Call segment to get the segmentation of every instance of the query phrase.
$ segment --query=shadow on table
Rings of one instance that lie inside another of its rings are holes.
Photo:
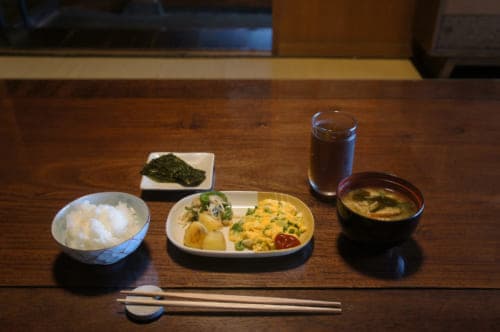
[[[337,240],[337,244],[338,250],[342,258],[352,267],[363,274],[380,279],[401,279],[413,274],[418,271],[423,261],[423,255],[420,247],[415,240],[411,239],[400,245],[389,249],[384,249],[361,245],[351,241],[341,234]]]
[[[195,270],[215,272],[238,273],[253,273],[279,271],[295,268],[304,264],[309,259],[312,254],[314,246],[314,238],[310,243],[297,252],[288,255],[272,257],[242,258],[224,258],[199,256],[193,255],[181,250],[169,242],[167,242],[167,250],[168,254],[175,262],[184,267]]]
[[[150,190],[142,190],[140,196],[144,201],[161,202],[176,202],[185,197],[192,194],[198,193],[198,191],[172,191]]]
[[[143,242],[134,252],[125,258],[111,265],[90,265],[79,262],[67,255],[62,253],[57,257],[53,267],[53,273],[56,283],[61,287],[73,293],[90,296],[115,292],[117,288],[121,289],[129,287],[144,274],[150,262],[150,251],[147,245]]]

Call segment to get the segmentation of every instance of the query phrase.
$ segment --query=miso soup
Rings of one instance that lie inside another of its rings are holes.
[[[417,206],[415,202],[402,193],[391,189],[379,187],[364,187],[350,191],[342,198],[342,202],[353,211],[366,217],[383,221],[393,221],[400,220],[413,216],[417,211]]]

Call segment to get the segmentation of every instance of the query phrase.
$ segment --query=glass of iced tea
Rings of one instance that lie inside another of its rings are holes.
[[[357,120],[346,112],[334,110],[336,111],[325,111],[316,113],[312,118],[311,145],[310,152],[309,183],[312,189],[319,195],[325,198],[335,197],[338,183],[344,178],[351,175],[353,166],[357,124]]]

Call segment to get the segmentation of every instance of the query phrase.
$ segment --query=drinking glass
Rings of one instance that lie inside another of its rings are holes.
[[[310,185],[314,192],[325,198],[335,197],[338,183],[344,178],[351,175],[353,166],[357,126],[357,122],[354,117],[342,111],[332,110],[334,111],[324,111],[316,113],[312,118],[310,161],[308,176]]]

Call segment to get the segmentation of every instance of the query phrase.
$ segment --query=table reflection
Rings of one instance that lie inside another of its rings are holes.
[[[64,253],[60,253],[56,259],[53,268],[53,275],[56,282],[59,286],[73,293],[89,296],[102,294],[116,291],[116,287],[121,289],[133,286],[147,271],[151,262],[150,250],[144,241],[137,250],[124,259],[114,264],[108,265],[89,265],[81,263],[73,259]],[[88,287],[97,283],[103,287]]]
[[[423,254],[420,247],[416,241],[411,239],[398,246],[390,248],[379,248],[356,243],[350,240],[343,235],[340,235],[337,240],[337,245],[339,253],[346,263],[356,270],[366,275],[381,279],[401,279],[413,274],[418,271],[423,261]]]

